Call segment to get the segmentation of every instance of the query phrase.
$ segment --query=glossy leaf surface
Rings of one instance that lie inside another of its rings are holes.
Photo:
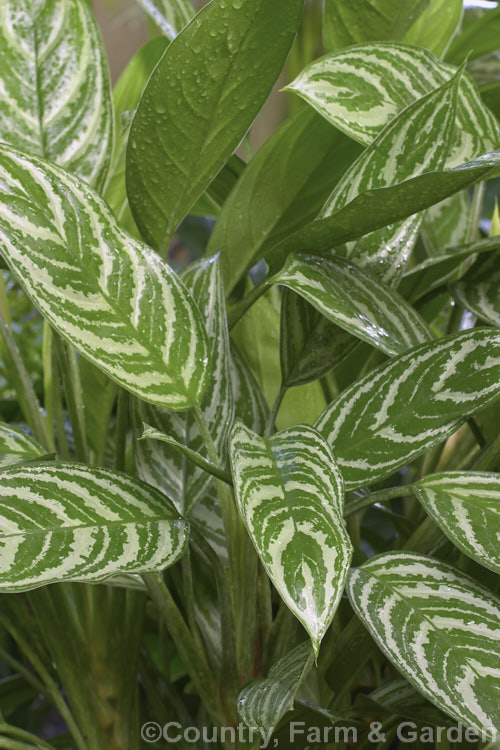
[[[371,275],[342,258],[334,256],[326,257],[300,254],[290,256],[282,270],[271,280],[291,289],[308,301],[325,317],[348,332],[390,355],[399,354],[433,337],[427,325],[406,301]]]
[[[239,144],[268,95],[280,72],[300,21],[303,0],[290,0],[286,3],[266,0],[221,0],[205,7],[168,48],[146,87],[131,128],[127,157],[127,190],[135,220],[144,237],[154,246],[165,251],[175,229]]]

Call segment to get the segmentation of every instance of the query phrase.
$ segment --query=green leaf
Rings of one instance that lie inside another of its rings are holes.
[[[0,468],[21,462],[35,459],[45,455],[46,453],[45,449],[23,431],[12,427],[8,424],[0,423]]]
[[[3,470],[0,491],[0,547],[2,551],[0,567],[0,588],[5,591],[21,591],[62,580],[101,581],[117,573],[142,573],[162,570],[180,558],[187,543],[188,525],[177,513],[166,497],[148,485],[129,476],[108,470],[68,463],[64,464],[14,467]]]
[[[500,48],[500,7],[484,13],[475,20],[468,24],[464,30],[457,36],[451,45],[446,56],[449,61],[453,63],[460,64],[465,59],[474,60],[496,51]]]
[[[91,12],[84,0],[53,0],[49,2],[35,3],[24,0],[5,0],[0,13],[0,139],[21,150],[41,155],[73,172],[94,186],[101,186],[107,171],[113,144],[113,118],[107,62],[99,32]]]
[[[441,62],[427,50],[404,44],[381,43],[360,45],[321,58],[305,68],[287,88],[301,96],[326,119],[349,136],[365,145],[369,145],[399,112],[452,79],[457,72],[455,67]],[[500,126],[492,114],[484,105],[475,84],[468,74],[464,74],[461,79],[457,104],[457,127],[453,137],[453,145],[446,157],[446,166],[451,167],[500,147]]]
[[[486,105],[494,114],[499,121],[500,119],[500,81],[498,80],[493,82],[484,84],[480,86],[480,93],[483,100]]]
[[[113,97],[115,112],[115,131],[117,135],[112,161],[105,188],[104,197],[121,226],[132,234],[139,234],[129,206],[126,190],[125,177],[126,146],[130,127],[130,119],[138,104],[143,91],[151,74],[156,66],[168,45],[168,40],[163,37],[159,37],[150,41],[138,50],[119,78],[113,90]]]
[[[0,248],[12,271],[34,304],[58,332],[117,383],[144,400],[178,410],[188,409],[201,400],[209,375],[209,358],[207,338],[199,310],[176,274],[151,251],[121,230],[105,204],[89,187],[58,168],[34,157],[29,157],[7,147],[0,147],[0,178],[3,191],[0,195]]]
[[[302,297],[285,288],[282,295],[280,323],[280,361],[283,387],[288,388],[309,383],[322,377],[348,356],[359,343],[352,336],[340,330]]]
[[[498,676],[500,669],[500,601],[475,581],[450,566],[428,557],[411,553],[392,552],[376,557],[350,574],[348,592],[351,604],[383,652],[394,665],[424,696],[450,716],[480,733],[488,732],[493,740],[500,730],[500,704],[498,700]]]
[[[273,665],[267,677],[254,680],[248,684],[239,692],[237,705],[239,717],[251,730],[268,732],[275,728],[285,713],[293,709],[295,696],[301,684],[313,665],[314,655],[309,641],[301,644]]]
[[[332,620],[341,597],[352,554],[352,547],[343,523],[343,481],[327,444],[315,430],[304,425],[279,433],[271,438],[261,438],[237,421],[230,435],[230,452],[237,507],[264,567],[284,602],[307,630],[317,657],[321,641]]]
[[[500,273],[500,252],[489,255],[462,281],[453,286],[453,294],[464,307],[475,314],[480,319],[500,328],[500,299],[499,295]],[[496,238],[496,242],[500,243],[500,238]]]
[[[427,48],[437,56],[442,57],[450,45],[452,40],[461,24],[463,15],[463,0],[434,0],[420,16],[402,38],[405,43]]]
[[[223,207],[210,239],[207,253],[221,252],[226,292],[231,292],[238,280],[277,243],[317,216],[336,183],[361,150],[359,146],[332,127],[315,113],[304,109],[283,123],[254,156]]]
[[[325,0],[324,9],[324,35],[325,47],[329,50],[340,49],[360,42],[388,40],[393,39],[400,40],[421,14],[433,0]]]
[[[281,70],[299,24],[304,0],[290,0],[286,3],[270,3],[266,0],[221,0],[205,7],[169,46],[146,87],[132,125],[127,152],[127,190],[134,217],[142,233],[152,245],[165,251],[175,229],[239,144],[267,97]]]
[[[375,277],[336,255],[327,257],[297,253],[290,255],[284,267],[270,282],[285,286],[299,294],[310,303],[325,317],[349,333],[365,341],[389,355],[399,354],[432,338],[429,328],[412,307],[394,291],[380,283]]]
[[[454,433],[467,417],[486,407],[500,396],[500,334],[490,329],[477,329],[446,337],[438,341],[425,344],[379,367],[344,390],[316,421],[315,427],[323,434],[335,455],[348,489],[364,486],[389,476],[398,469]]]
[[[426,173],[390,187],[371,189],[361,194],[330,217],[313,221],[281,242],[269,252],[267,259],[272,268],[277,269],[283,265],[289,253],[300,248],[301,252],[325,252],[410,216],[482,180],[492,179],[500,175],[500,150],[452,169]],[[372,252],[376,245],[373,239],[383,235],[385,232],[373,234],[368,238],[367,257],[374,256],[369,265],[376,262],[377,252]],[[401,254],[405,256],[413,246],[413,236],[392,263],[401,262]],[[364,245],[361,241],[356,247],[356,255],[363,250]],[[397,279],[402,269],[395,269],[394,274]]]
[[[229,342],[224,295],[218,255],[195,263],[183,270],[182,278],[198,304],[208,333],[211,360],[214,366],[213,373],[200,405],[209,429],[222,461],[226,460],[228,435],[233,420],[234,406],[230,367]],[[213,482],[212,476],[201,469],[190,465],[178,449],[164,443],[160,444],[149,441],[139,441],[134,448],[139,477],[165,491],[184,515],[189,515],[193,507],[204,498],[208,488]],[[206,458],[206,449],[200,432],[191,414],[178,414],[143,403],[136,403],[136,412],[138,420],[145,423]]]
[[[152,19],[161,31],[173,40],[190,21],[194,15],[194,10],[189,0],[136,0],[143,9]]]
[[[412,489],[426,511],[459,549],[482,565],[500,574],[500,551],[498,541],[500,537],[500,475],[491,473],[478,473],[470,471],[433,474],[425,477],[414,485]]]

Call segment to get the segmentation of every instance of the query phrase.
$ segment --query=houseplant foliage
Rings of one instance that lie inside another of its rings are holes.
[[[316,730],[355,726],[360,747],[371,746],[369,722],[378,721],[380,748],[397,741],[400,722],[447,727],[461,725],[482,736],[473,747],[492,747],[500,732],[500,478],[500,303],[500,222],[491,205],[500,172],[499,90],[493,79],[477,85],[467,51],[485,58],[498,48],[498,11],[464,19],[461,1],[324,0],[324,56],[303,58],[311,8],[300,0],[213,0],[197,13],[187,0],[139,0],[162,33],[138,51],[111,93],[106,60],[93,14],[85,0],[5,0],[0,7],[0,346],[2,387],[0,437],[0,748],[134,748],[163,745],[162,725],[214,730],[217,746],[258,745],[260,740],[230,728],[258,729],[278,746],[322,744]],[[293,112],[249,159],[235,153],[282,73]],[[172,239],[182,221],[193,215],[208,217],[213,227],[204,255],[178,272],[167,262]],[[291,743],[289,727],[299,720],[304,729]],[[303,61],[292,81],[285,61]]]

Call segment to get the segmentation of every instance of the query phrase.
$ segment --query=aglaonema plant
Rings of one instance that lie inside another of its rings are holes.
[[[187,0],[139,0],[160,32],[131,59],[111,94],[106,59],[91,8],[85,0],[4,0],[0,12],[0,349],[3,394],[0,403],[0,748],[129,749],[148,747],[318,747],[495,747],[500,733],[500,434],[500,221],[492,206],[500,170],[500,124],[486,102],[498,112],[498,89],[491,80],[478,89],[467,55],[486,56],[498,48],[498,10],[464,21],[462,3],[437,0],[324,0],[322,57],[317,4],[294,0],[213,0],[197,12]],[[281,75],[292,113],[251,157],[237,150]],[[202,255],[179,271],[170,264],[172,239],[198,215],[212,229]]]

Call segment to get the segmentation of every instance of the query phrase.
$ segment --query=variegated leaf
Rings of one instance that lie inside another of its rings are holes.
[[[20,591],[63,580],[101,581],[117,573],[142,573],[161,570],[175,562],[182,554],[187,543],[188,525],[176,512],[166,496],[144,483],[129,476],[108,470],[68,463],[49,465],[17,466],[2,470],[0,489],[0,589],[7,591]]]
[[[381,649],[399,671],[430,701],[455,719],[480,733],[487,733],[494,740],[500,732],[500,707],[498,681],[500,673],[500,601],[475,581],[450,566],[428,557],[411,553],[390,552],[374,558],[350,574],[347,591],[353,607]]]
[[[364,486],[388,476],[455,432],[468,416],[484,408],[500,397],[500,333],[489,329],[475,329],[422,345],[376,369],[344,390],[316,421],[315,426],[324,436],[334,452],[348,489]]]
[[[351,202],[357,195],[379,188],[399,183],[427,172],[442,168],[448,155],[454,129],[458,91],[461,77],[460,73],[442,87],[411,104],[391,121],[345,173],[336,186],[320,214],[321,219],[330,216]],[[416,214],[395,225],[390,225],[362,238],[346,250],[349,256],[387,282],[397,282],[413,249],[422,221],[422,216]]]
[[[460,246],[467,242],[470,229],[472,204],[466,191],[463,191],[434,206],[430,207],[426,213],[422,228],[422,238],[428,256],[444,255],[451,248]]]
[[[0,249],[11,269],[33,302],[53,327],[83,354],[120,385],[144,400],[178,410],[188,409],[201,400],[209,375],[209,358],[207,338],[199,310],[176,274],[142,243],[136,241],[120,229],[104,202],[86,185],[62,170],[35,157],[29,157],[8,147],[0,147]]]
[[[463,280],[453,286],[453,294],[464,307],[476,315],[480,319],[500,328],[500,253],[494,253],[488,257]]]
[[[107,171],[113,145],[113,116],[107,62],[97,26],[85,0],[49,0],[34,2],[30,0],[4,0],[0,5],[0,140],[24,151],[37,154],[57,163],[95,186],[101,186]]]
[[[155,23],[170,39],[174,39],[189,22],[194,17],[194,11],[192,6],[188,0],[136,0],[143,9],[152,19]]]
[[[343,482],[328,445],[313,428],[303,425],[281,432],[271,438],[261,438],[237,421],[230,436],[230,452],[237,507],[261,561],[282,599],[309,633],[316,656],[323,637],[332,620],[341,597],[352,554],[352,548],[343,523]]]
[[[21,462],[37,459],[46,454],[44,448],[22,430],[14,428],[9,425],[4,423],[0,423],[0,468]]]
[[[359,45],[326,56],[308,66],[287,88],[296,92],[336,127],[365,145],[369,145],[400,111],[447,82],[456,74],[456,67],[440,62],[431,52],[420,47],[394,43],[380,43]],[[448,168],[500,147],[500,124],[483,103],[476,86],[468,74],[464,74],[461,81],[457,104],[457,126],[446,161]]]
[[[222,460],[226,460],[228,435],[233,420],[234,408],[225,300],[218,255],[189,266],[181,275],[200,308],[209,337],[211,358],[214,367],[213,374],[201,403],[201,409]],[[166,444],[153,441],[140,441],[136,445],[135,453],[139,476],[168,494],[182,513],[188,516],[197,502],[204,499],[213,480],[211,475],[199,468],[191,465],[178,449]],[[139,402],[136,407],[138,419],[182,444],[206,457],[206,450],[198,427],[191,414],[177,414]]]
[[[431,339],[432,335],[427,325],[414,309],[401,297],[370,274],[342,258],[337,256],[319,256],[298,253],[290,255],[284,267],[271,281],[288,287],[308,301],[326,318],[348,332],[392,356]]]
[[[268,732],[275,728],[286,712],[293,709],[295,696],[302,682],[313,665],[314,657],[309,641],[301,644],[273,665],[267,677],[254,680],[244,687],[238,695],[238,713],[241,720],[252,730]]]
[[[296,252],[298,247],[303,252],[330,252],[334,247],[339,255],[341,245],[367,235],[367,239],[379,237],[377,230],[411,216],[417,211],[422,211],[454,194],[483,180],[496,179],[500,174],[500,150],[452,169],[427,172],[393,185],[363,192],[330,216],[310,222],[280,242],[267,253],[266,260],[274,272],[282,267],[290,252]],[[405,246],[399,254],[390,243],[384,250],[396,253],[395,263],[401,253],[406,257]],[[372,254],[383,255],[384,248],[373,243]],[[383,256],[380,263],[383,269],[387,260]],[[366,254],[370,258],[370,248],[366,247]]]
[[[431,516],[458,548],[484,566],[500,574],[500,475],[492,473],[479,473],[471,472],[453,472],[429,475],[415,484],[412,489],[428,514]]]

